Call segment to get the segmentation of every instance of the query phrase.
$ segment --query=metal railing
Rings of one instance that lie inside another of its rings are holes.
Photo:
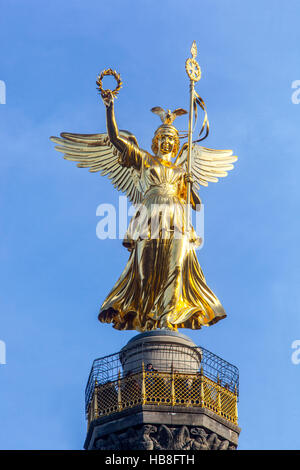
[[[88,427],[93,420],[139,405],[148,405],[178,407],[199,407],[209,409],[218,415],[237,425],[238,419],[237,405],[238,397],[237,387],[232,391],[227,384],[222,386],[220,379],[215,381],[204,375],[202,367],[200,373],[181,373],[175,372],[145,371],[143,364],[142,371],[131,374],[125,377],[121,377],[120,371],[116,380],[109,380],[101,384],[95,381],[92,395],[87,408]]]
[[[200,351],[202,356],[201,365],[204,376],[214,382],[238,396],[239,392],[239,373],[238,368],[203,347],[199,347],[191,348],[191,357],[184,354],[180,354],[187,352],[178,346],[169,346],[160,348],[156,355],[157,359],[155,367],[160,373],[170,374],[172,369],[172,364],[177,364],[174,368],[175,373],[177,368],[179,373],[187,374],[192,372],[200,374],[200,366],[198,370],[192,370],[190,359],[182,359],[178,367],[178,359],[179,354],[182,358],[192,357],[194,349],[197,355]],[[85,408],[87,413],[94,395],[95,387],[103,386],[108,383],[114,383],[116,391],[118,388],[118,381],[125,379],[126,374],[122,362],[123,355],[122,351],[94,360],[86,388],[85,395]],[[141,365],[133,361],[126,361],[132,374],[141,374]],[[148,361],[145,346],[142,345],[138,348],[133,345],[133,351],[138,351],[146,366]],[[128,351],[130,357],[130,349]]]

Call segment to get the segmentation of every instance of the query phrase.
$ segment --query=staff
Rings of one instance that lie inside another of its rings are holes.
[[[196,43],[194,40],[191,49],[192,58],[187,59],[185,64],[186,72],[190,79],[190,99],[189,118],[188,141],[187,169],[187,197],[186,220],[186,231],[190,230],[189,229],[190,221],[190,213],[191,191],[192,177],[191,170],[192,160],[191,162],[192,146],[193,122],[193,113],[195,93],[194,92],[194,83],[200,80],[201,76],[201,70],[199,65],[195,58],[196,58],[197,54],[197,48]]]

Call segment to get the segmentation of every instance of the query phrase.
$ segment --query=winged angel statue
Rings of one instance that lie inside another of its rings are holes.
[[[187,112],[181,109],[165,112],[159,107],[151,109],[164,121],[155,132],[152,142],[152,154],[140,148],[134,135],[126,131],[119,131],[115,120],[113,92],[106,91],[101,94],[106,110],[107,133],[97,134],[85,134],[61,133],[61,137],[50,137],[57,144],[56,149],[64,154],[65,159],[78,162],[77,166],[107,175],[118,190],[123,191],[132,203],[138,207],[130,223],[123,244],[131,253],[124,270],[102,305],[98,317],[101,322],[112,323],[115,329],[145,331],[160,328],[175,330],[182,328],[200,329],[204,325],[209,326],[224,318],[226,314],[220,302],[207,285],[196,255],[195,249],[199,241],[192,225],[185,227],[185,211],[187,192],[187,143],[180,149],[180,134],[173,124],[174,119]],[[208,182],[217,182],[219,177],[225,177],[236,159],[230,150],[217,150],[205,148],[194,144],[192,150],[192,172],[193,182],[191,194],[191,205],[195,210],[201,202],[196,192],[200,185],[207,186]]]

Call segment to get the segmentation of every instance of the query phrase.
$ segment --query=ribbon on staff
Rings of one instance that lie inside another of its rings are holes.
[[[209,133],[209,123],[205,104],[203,100],[194,89],[194,97],[193,106],[195,119],[194,128],[195,129],[197,121],[198,115],[198,105],[204,112],[204,118],[203,120],[201,129],[199,133],[198,139],[193,141],[193,143],[199,142],[205,140]]]
[[[204,117],[200,131],[197,139],[192,142],[194,143],[202,141],[207,138],[207,137],[209,133],[209,122],[206,109],[206,106],[203,100],[198,94],[194,89],[194,91],[193,110],[195,119],[194,121],[193,132],[194,132],[197,122],[198,116],[198,105],[204,112]],[[181,131],[183,132],[179,132],[179,136],[181,139],[189,137],[188,136],[188,132],[186,131]]]

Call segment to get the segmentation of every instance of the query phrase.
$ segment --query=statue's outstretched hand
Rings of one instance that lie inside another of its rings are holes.
[[[102,100],[106,107],[108,107],[112,104],[114,100],[114,96],[112,91],[110,90],[103,90],[101,93]]]

